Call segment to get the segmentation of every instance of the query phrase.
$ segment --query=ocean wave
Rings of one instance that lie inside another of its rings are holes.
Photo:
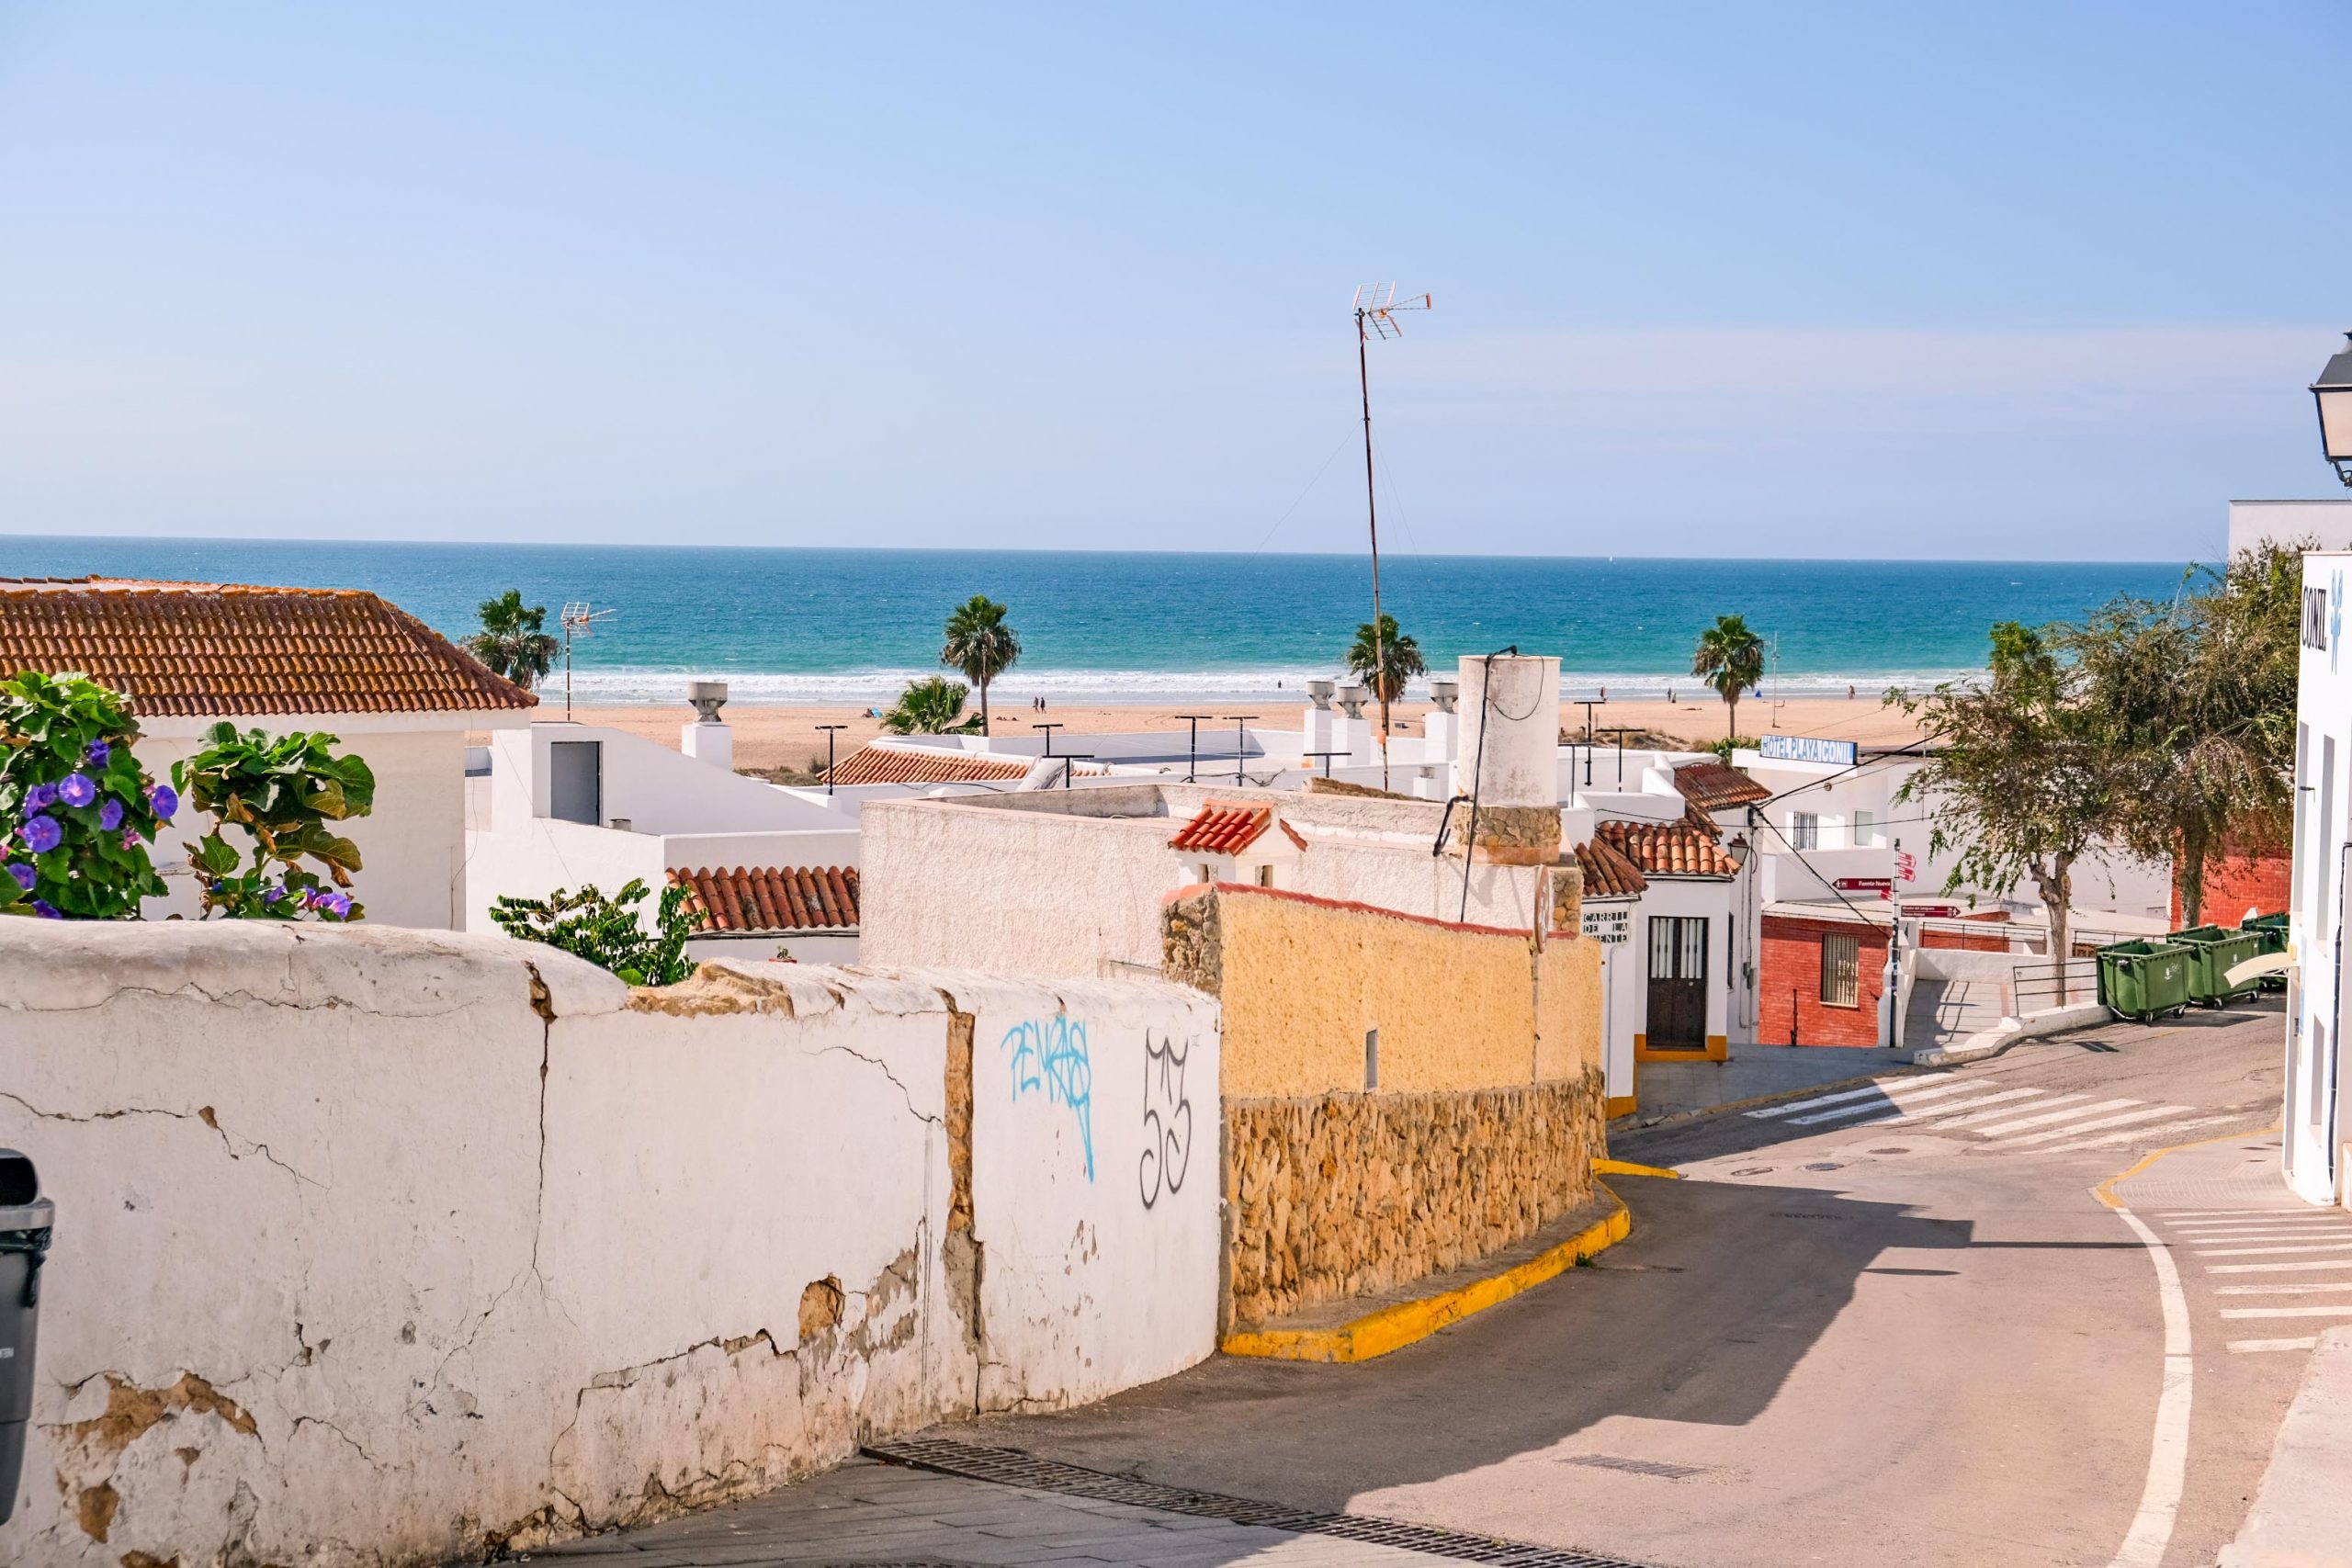
[[[602,705],[684,705],[684,684],[691,679],[719,679],[729,682],[730,701],[746,705],[881,705],[894,699],[908,683],[945,672],[936,669],[854,669],[823,673],[608,667],[575,670],[571,682],[576,701]],[[990,684],[992,702],[1024,702],[1034,696],[1073,703],[1304,702],[1306,681],[1333,677],[1329,670],[1297,668],[1185,671],[1015,670]],[[1977,672],[1959,670],[1881,671],[1794,674],[1766,680],[1761,699],[1844,698],[1851,687],[1859,698],[1874,700],[1891,687],[1915,692]],[[1686,673],[1562,671],[1562,694],[1568,701],[1607,695],[1630,700],[1657,700],[1670,692],[1679,699],[1714,700],[1712,694]],[[542,684],[543,695],[560,700],[563,688],[560,672]],[[1415,681],[1407,700],[1425,700],[1426,683]]]

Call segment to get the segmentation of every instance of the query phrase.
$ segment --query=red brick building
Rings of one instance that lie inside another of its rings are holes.
[[[2285,852],[2273,852],[2249,854],[2232,852],[2207,860],[2202,912],[2205,923],[2235,926],[2249,910],[2265,914],[2288,910],[2291,879],[2291,860]],[[2171,902],[2171,918],[2176,930],[2185,922],[2185,912],[2179,888],[2176,883]]]
[[[1879,1043],[1879,1019],[1889,937],[1883,920],[1872,924],[1839,908],[1825,907],[1818,916],[1765,912],[1760,919],[1758,1040],[1762,1043],[1872,1047]]]

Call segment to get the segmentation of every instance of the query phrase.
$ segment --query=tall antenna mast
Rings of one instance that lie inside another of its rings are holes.
[[[1390,704],[1385,668],[1385,630],[1382,617],[1371,411],[1369,401],[1367,345],[1371,335],[1385,340],[1402,335],[1402,325],[1396,318],[1396,311],[1430,309],[1433,301],[1428,293],[1400,301],[1396,299],[1396,285],[1393,281],[1383,285],[1365,284],[1356,290],[1352,308],[1359,338],[1359,368],[1363,425],[1367,491],[1367,513],[1372,562],[1374,657],[1372,684],[1380,705],[1380,740],[1384,791],[1390,787],[1389,762]]]
[[[594,611],[588,602],[566,602],[560,614],[560,623],[563,636],[563,652],[565,671],[565,721],[572,721],[572,644],[575,634],[582,639],[591,635],[594,624],[618,614],[616,610]]]

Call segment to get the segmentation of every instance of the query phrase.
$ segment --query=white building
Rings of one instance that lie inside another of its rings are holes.
[[[2342,945],[2348,820],[2352,820],[2352,661],[2344,658],[2346,584],[2352,576],[2352,552],[2313,552],[2303,558],[2303,606],[2299,686],[2290,932],[2290,997],[2283,1104],[2283,1161],[2288,1182],[2300,1196],[2319,1204],[2352,1202],[2346,1163],[2352,1163],[2352,1099],[2347,1096]]]
[[[355,890],[371,922],[446,930],[463,926],[469,896],[465,827],[465,756],[469,731],[521,736],[536,700],[397,607],[366,592],[146,581],[0,579],[0,671],[82,672],[130,697],[142,736],[135,750],[143,768],[159,782],[199,747],[204,733],[221,720],[277,736],[303,730],[336,736],[338,751],[363,757],[377,779],[372,813],[337,826],[362,852]],[[146,908],[148,919],[198,916],[200,903],[183,848],[202,830],[186,811],[153,848],[171,894]]]

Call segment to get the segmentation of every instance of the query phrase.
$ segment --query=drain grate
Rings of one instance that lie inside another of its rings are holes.
[[[1625,1472],[1677,1480],[1710,1473],[1713,1467],[1687,1465],[1602,1454],[1567,1456],[1562,1462]]]
[[[1311,1534],[1414,1551],[1446,1559],[1518,1568],[1647,1568],[1631,1560],[1546,1547],[1363,1516],[1327,1513],[1138,1481],[1009,1450],[944,1438],[911,1438],[867,1447],[864,1451],[875,1459],[965,1478],[1302,1534]]]

